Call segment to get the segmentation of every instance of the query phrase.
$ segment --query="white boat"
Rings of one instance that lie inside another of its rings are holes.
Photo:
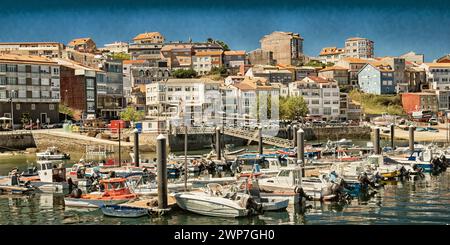
[[[238,195],[236,200],[226,198],[219,196],[212,196],[211,194],[202,192],[184,192],[182,193],[178,193],[174,195],[177,205],[184,210],[199,214],[208,216],[221,217],[228,217],[233,218],[247,216],[251,214],[250,210],[245,207],[247,207],[247,203],[251,196],[242,196]]]
[[[201,178],[191,179],[187,179],[189,180],[187,181],[193,185],[206,185],[211,183],[215,183],[223,185],[230,184],[232,184],[236,182],[236,178],[234,177],[221,177],[213,178],[208,175],[208,176]]]
[[[39,181],[31,181],[32,185],[37,188],[41,191],[45,193],[65,193],[63,192],[69,188],[68,184],[66,181],[66,169],[61,166],[56,166],[56,164],[50,161],[38,161],[38,169]]]
[[[158,187],[156,181],[144,181],[144,178],[141,176],[131,176],[127,178],[127,181],[129,185],[132,192],[138,195],[143,196],[157,196],[158,194]],[[185,191],[185,187],[184,183],[168,183],[167,188],[169,193],[170,192],[176,192]],[[192,188],[192,183],[187,183],[186,188],[187,186],[187,190],[193,189]]]
[[[320,175],[319,178],[315,177],[302,177],[302,171],[300,167],[283,167],[276,177],[266,178],[257,181],[262,192],[269,192],[273,196],[277,194],[282,194],[282,196],[292,196],[304,194],[315,200],[330,200],[336,197],[335,193],[340,187],[339,181],[331,181],[324,175]]]
[[[37,159],[40,160],[63,160],[70,159],[70,155],[59,151],[58,148],[53,146],[46,149],[46,151],[36,153]]]

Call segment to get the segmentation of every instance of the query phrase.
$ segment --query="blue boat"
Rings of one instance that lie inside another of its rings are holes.
[[[105,205],[101,207],[101,209],[102,213],[106,216],[116,217],[127,218],[134,218],[141,217],[149,215],[149,210],[145,208],[131,207],[127,206],[115,205]]]

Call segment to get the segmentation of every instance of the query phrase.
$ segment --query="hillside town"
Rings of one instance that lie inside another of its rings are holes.
[[[98,48],[93,38],[76,38],[66,44],[55,42],[16,42],[0,43],[0,116],[13,119],[14,128],[20,128],[22,124],[32,122],[41,125],[62,122],[69,115],[71,119],[80,120],[99,118],[107,120],[119,118],[121,112],[128,108],[142,113],[151,130],[166,126],[165,120],[176,120],[182,117],[188,118],[192,124],[206,124],[212,117],[235,122],[247,118],[256,118],[253,102],[263,94],[278,97],[302,96],[308,108],[307,116],[303,118],[309,121],[361,121],[369,114],[362,103],[348,95],[354,90],[364,94],[401,96],[402,113],[409,115],[421,111],[431,112],[435,116],[444,116],[450,108],[450,55],[445,55],[430,63],[424,62],[424,55],[411,52],[398,56],[375,57],[375,41],[366,38],[350,37],[334,47],[325,47],[314,57],[305,55],[302,48],[309,43],[298,33],[276,31],[261,37],[260,48],[251,51],[230,49],[226,43],[210,38],[204,41],[168,41],[161,32],[148,32],[138,34],[129,41],[115,42]],[[209,111],[211,115],[205,115],[205,111]]]

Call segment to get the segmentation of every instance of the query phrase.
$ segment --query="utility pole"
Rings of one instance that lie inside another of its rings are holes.
[[[15,91],[13,90],[11,90],[10,98],[11,104],[11,128],[13,132],[14,130],[14,117],[13,102],[13,96]]]

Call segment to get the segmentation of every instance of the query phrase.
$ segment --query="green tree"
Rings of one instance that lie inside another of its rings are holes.
[[[128,107],[120,113],[120,117],[122,120],[135,122],[143,119],[145,115],[143,111],[135,111],[137,110],[133,107]]]
[[[326,65],[319,61],[313,60],[309,61],[309,62],[305,64],[305,66],[320,67],[325,68]]]
[[[192,78],[197,77],[197,72],[191,68],[189,69],[179,69],[172,72],[172,76],[176,78]]]
[[[131,59],[131,55],[126,53],[113,53],[108,55],[109,57],[115,60],[127,60]]]
[[[308,111],[307,105],[302,96],[291,96],[289,97],[280,97],[279,102],[280,107],[279,109],[280,113],[280,117],[281,119],[290,120],[297,120],[307,115]]]
[[[217,75],[224,76],[224,77],[228,76],[228,72],[226,68],[223,66],[219,66],[221,67],[212,67],[211,71],[208,73],[211,75]]]
[[[228,45],[229,44],[227,44],[223,41],[219,40],[215,40],[212,38],[208,38],[207,41],[207,43],[215,43],[220,45],[221,47],[222,45],[223,50],[226,51],[230,51],[230,49]]]

